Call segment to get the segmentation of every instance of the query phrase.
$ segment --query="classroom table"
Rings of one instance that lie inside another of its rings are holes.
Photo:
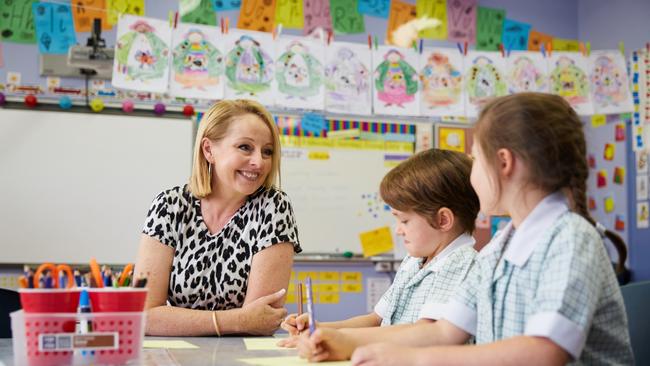
[[[222,366],[235,365],[249,365],[237,360],[243,358],[272,357],[281,356],[296,356],[296,350],[259,350],[251,351],[247,350],[242,337],[186,337],[182,338],[174,337],[145,337],[145,340],[183,340],[198,346],[198,349],[145,349],[141,365],[150,366],[193,365],[218,365]],[[10,366],[14,365],[12,345],[11,339],[3,338],[0,342],[0,366]]]

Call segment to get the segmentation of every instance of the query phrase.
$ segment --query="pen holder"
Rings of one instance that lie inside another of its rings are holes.
[[[19,289],[20,300],[23,310],[27,313],[76,313],[79,303],[80,289]]]
[[[144,308],[147,292],[147,288],[120,287],[122,288],[92,288],[88,289],[92,310],[94,312],[142,312]]]

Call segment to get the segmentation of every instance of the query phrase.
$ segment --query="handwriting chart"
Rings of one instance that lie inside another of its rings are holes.
[[[65,4],[43,3],[39,2],[32,5],[37,36],[37,42],[39,46],[39,52],[43,53],[60,54],[67,54],[68,48],[76,43],[76,36],[73,23],[71,9],[69,4]]]
[[[304,0],[304,25],[303,34],[307,35],[313,32],[313,30],[320,27],[326,32],[332,32],[332,25],[330,13],[330,5],[329,1],[313,0]]]
[[[452,0],[448,2],[448,40],[455,42],[467,42],[470,44],[475,44],[475,32],[476,18],[477,0]]]
[[[276,0],[243,0],[240,11],[237,28],[265,32],[272,32],[275,22],[275,6]]]
[[[339,34],[346,34],[365,33],[365,26],[363,16],[359,13],[358,8],[357,0],[331,0],[330,2],[334,33]]]
[[[440,21],[440,25],[427,29],[420,32],[420,36],[424,38],[444,40],[447,39],[447,0],[417,0],[416,5],[418,17],[426,16]]]
[[[486,51],[498,51],[501,41],[505,16],[505,10],[482,7],[478,7],[477,18],[476,49]]]
[[[358,0],[358,7],[359,13],[382,18],[387,19],[389,15],[390,5],[390,0]]]
[[[504,47],[505,51],[518,50],[527,50],[528,46],[528,38],[531,25],[526,23],[516,21],[509,19],[505,19],[503,26],[503,35],[502,40]]]
[[[3,4],[0,13],[0,38],[2,41],[22,43],[36,43],[36,34],[33,19],[32,6],[35,0],[2,0]]]
[[[391,9],[388,21],[387,27],[387,31],[386,36],[387,44],[393,44],[392,37],[392,33],[401,25],[411,20],[416,18],[417,13],[416,6],[411,4],[406,3],[399,0],[392,0],[391,3]]]
[[[241,5],[241,0],[212,0],[213,2],[213,10],[216,11],[225,11],[230,10],[239,9]]]
[[[302,29],[304,25],[303,4],[303,0],[276,0],[275,24],[282,24],[283,28]]]
[[[91,32],[94,18],[101,19],[102,30],[109,30],[113,28],[108,22],[106,17],[105,0],[72,0],[72,13],[76,32]]]

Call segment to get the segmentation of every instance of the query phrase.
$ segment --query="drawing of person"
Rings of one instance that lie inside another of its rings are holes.
[[[252,95],[268,90],[273,76],[272,70],[273,62],[269,55],[265,52],[258,41],[247,35],[243,35],[235,43],[235,47],[229,52],[227,56],[225,69],[229,87],[241,94],[248,93]]]
[[[627,99],[627,82],[626,71],[621,69],[613,59],[606,55],[596,57],[591,75],[591,84],[593,91],[594,101],[599,105],[604,107],[610,105],[616,105]]]
[[[168,50],[167,44],[155,34],[155,28],[143,20],[138,20],[129,27],[131,30],[118,39],[117,50],[118,70],[126,74],[128,79],[145,81],[162,77],[167,66]]]
[[[509,93],[513,94],[523,92],[536,92],[543,91],[546,83],[543,73],[538,69],[531,58],[524,56],[520,56],[513,62],[513,66],[509,75]]]
[[[278,90],[287,95],[287,98],[296,97],[304,99],[318,94],[322,83],[322,65],[314,56],[310,54],[308,48],[299,41],[293,41],[287,46],[287,50],[279,57],[276,66],[276,79],[278,83]]]
[[[217,85],[219,82],[219,77],[223,71],[223,58],[220,52],[213,44],[208,41],[203,33],[198,29],[190,29],[186,35],[184,40],[175,47],[173,54],[174,80],[186,88],[197,88],[203,91],[205,86]]]
[[[426,64],[422,70],[420,76],[422,83],[422,99],[430,109],[442,106],[446,106],[457,103],[459,101],[461,89],[461,72],[450,63],[449,59],[444,53],[434,52],[429,55]]]
[[[345,47],[340,47],[337,52],[336,57],[331,63],[327,65],[324,71],[325,79],[325,86],[327,90],[326,97],[332,101],[343,102],[350,100],[361,100],[364,95],[366,95],[369,87],[369,74],[368,69],[357,57],[353,50]]]
[[[583,103],[587,101],[587,97],[589,92],[589,88],[586,75],[580,68],[575,65],[575,61],[570,58],[562,55],[556,62],[556,66],[550,76],[551,82],[552,93],[559,95],[566,99],[572,105]]]
[[[469,69],[467,85],[470,102],[475,105],[481,105],[493,97],[502,96],[506,94],[506,86],[500,73],[491,60],[484,56],[478,56],[473,62],[473,66]]]
[[[393,105],[404,108],[403,104],[412,102],[418,89],[417,76],[416,70],[404,60],[404,56],[397,50],[391,48],[384,56],[384,61],[375,69],[375,85],[377,89],[378,99],[385,103],[386,107]]]

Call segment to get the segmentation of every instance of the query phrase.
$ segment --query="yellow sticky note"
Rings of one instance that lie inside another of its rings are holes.
[[[306,359],[300,358],[297,356],[286,356],[282,357],[270,357],[248,358],[241,359],[237,360],[245,363],[249,365],[260,366],[282,366],[305,365],[314,365]],[[333,362],[324,362],[318,363],[330,366],[347,366],[352,365],[351,361],[335,361]]]
[[[145,8],[144,0],[106,0],[107,20],[109,24],[113,25],[117,24],[120,16],[124,14],[131,14],[140,16],[144,16]]]
[[[286,348],[277,346],[277,342],[281,339],[272,337],[262,337],[258,338],[257,337],[253,338],[243,338],[245,345],[247,350],[289,350]]]
[[[611,197],[606,197],[604,201],[604,208],[606,213],[609,213],[613,211],[615,206],[614,199]]]
[[[362,273],[360,272],[342,272],[341,276],[341,280],[344,281],[356,282],[360,282],[362,278]]]
[[[368,257],[388,252],[392,250],[394,246],[392,235],[388,226],[365,232],[360,234],[360,238],[362,250],[364,257]]]
[[[342,292],[349,293],[361,293],[363,289],[363,287],[361,283],[344,283],[346,284],[342,284]]]
[[[319,292],[339,292],[340,290],[339,284],[320,284],[318,285],[319,289]]]
[[[568,51],[577,52],[580,50],[579,41],[575,40],[555,38],[553,38],[552,43],[553,52],[554,51]]]
[[[143,340],[143,348],[155,348],[176,349],[198,349],[199,347],[193,344],[183,340]]]
[[[303,6],[303,0],[276,0],[275,24],[282,24],[283,28],[302,29],[304,25]]]
[[[329,152],[325,151],[310,151],[308,155],[308,158],[311,160],[329,160],[330,157]]]
[[[465,130],[461,129],[455,128],[440,127],[438,131],[439,134],[438,139],[438,148],[445,150],[450,150],[465,153]]]
[[[592,127],[597,128],[605,125],[606,123],[606,115],[600,114],[596,115],[594,115],[591,117],[591,121]]]
[[[606,143],[604,149],[604,159],[606,160],[610,160],[610,161],[614,159],[615,151],[615,145],[610,143]]]
[[[287,293],[286,299],[285,303],[289,304],[293,304],[296,303],[296,295],[293,293]]]
[[[420,37],[425,38],[443,40],[447,39],[447,0],[416,0],[416,11],[418,18],[426,17],[436,19],[441,22],[438,26],[424,30],[419,33]]]
[[[326,294],[319,294],[319,303],[322,304],[337,304],[340,302],[339,293],[328,293]]]
[[[340,276],[339,272],[333,271],[327,271],[325,272],[320,272],[320,280],[325,281],[337,281],[339,280]]]

